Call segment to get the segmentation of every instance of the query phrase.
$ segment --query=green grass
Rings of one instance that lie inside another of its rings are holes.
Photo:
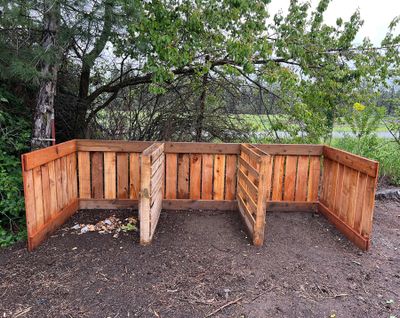
[[[267,115],[240,114],[239,116],[239,120],[244,121],[245,124],[249,125],[257,132],[261,132],[267,129],[271,128],[269,120]],[[333,131],[338,132],[351,132],[350,126],[346,124],[339,123],[339,121],[335,123]],[[284,123],[289,119],[284,115],[269,115],[272,121],[278,120]],[[377,128],[376,132],[387,132],[387,129],[382,122]]]

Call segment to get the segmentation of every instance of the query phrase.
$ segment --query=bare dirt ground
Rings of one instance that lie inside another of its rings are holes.
[[[231,317],[400,317],[400,203],[387,201],[376,203],[372,249],[366,253],[360,252],[320,216],[302,213],[268,213],[265,245],[259,249],[249,244],[237,213],[205,212],[163,213],[152,246],[139,247],[137,233],[129,232],[114,238],[109,234],[87,233],[79,236],[69,229],[77,222],[95,222],[113,214],[123,217],[129,216],[131,211],[80,211],[61,229],[33,253],[28,253],[23,243],[0,251],[0,317]]]

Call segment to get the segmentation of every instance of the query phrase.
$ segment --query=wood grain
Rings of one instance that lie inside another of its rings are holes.
[[[212,190],[213,184],[213,155],[207,154],[203,154],[202,157],[202,181],[201,198],[204,200],[212,200],[213,192],[213,188]]]
[[[190,157],[190,199],[196,199],[196,200],[201,198],[201,155],[197,154],[191,154]]]

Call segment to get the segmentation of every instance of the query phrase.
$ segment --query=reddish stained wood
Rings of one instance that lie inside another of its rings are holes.
[[[129,173],[130,177],[129,194],[130,199],[138,200],[139,198],[140,186],[140,154],[138,153],[130,153],[129,156]]]
[[[187,154],[179,154],[178,157],[178,189],[177,198],[180,199],[188,199],[189,197],[189,155]]]
[[[57,210],[61,210],[63,206],[64,200],[63,186],[62,177],[63,174],[61,170],[61,161],[62,160],[58,159],[54,161],[55,163],[56,184],[57,200]]]
[[[323,161],[323,168],[321,184],[321,190],[320,201],[324,203],[325,204],[327,204],[327,200],[328,184],[328,175],[330,160],[326,158],[324,158]]]
[[[274,158],[273,179],[272,191],[272,195],[271,197],[273,201],[282,201],[283,189],[284,167],[285,162],[285,158],[284,156],[276,155]]]
[[[117,156],[117,198],[122,199],[126,199],[128,198],[129,190],[128,175],[129,177],[128,164],[128,154],[126,153],[118,153]]]
[[[61,164],[62,182],[63,202],[62,208],[64,208],[70,201],[70,194],[68,191],[68,181],[69,183],[67,172],[68,168],[67,163],[67,158],[65,157],[63,157],[59,160],[61,160]]]
[[[79,197],[82,198],[90,198],[91,196],[90,171],[90,153],[88,152],[78,152],[78,168],[79,174],[78,172],[79,178]]]
[[[372,224],[374,208],[375,196],[377,178],[375,178],[368,176],[367,179],[366,188],[363,207],[363,215],[361,225],[361,235],[365,237],[369,237],[371,233],[372,229]]]
[[[33,170],[24,171],[22,168],[23,181],[24,189],[25,205],[26,219],[28,236],[33,233],[36,227],[36,215],[35,198],[35,194],[33,176]]]
[[[202,187],[201,198],[204,200],[212,200],[212,196],[213,170],[213,155],[207,154],[203,154],[202,157]]]
[[[270,155],[283,155],[281,156],[292,155],[318,156],[322,155],[323,147],[325,146],[321,145],[299,144],[256,144],[257,147]]]
[[[366,195],[367,175],[362,173],[359,173],[356,193],[355,210],[355,215],[354,228],[357,232],[357,233],[361,234],[361,226],[364,213],[364,199]]]
[[[201,155],[197,154],[191,154],[190,157],[190,199],[200,199],[201,195]]]
[[[318,156],[311,156],[310,159],[309,178],[307,196],[307,201],[312,202],[314,202],[318,200],[319,187],[320,181],[320,172],[321,166],[320,157]]]
[[[76,153],[74,153],[71,155],[72,161],[71,160],[72,166],[72,189],[73,199],[78,198],[78,187],[77,162],[77,157]]]
[[[68,200],[67,204],[69,204],[73,198],[73,184],[72,165],[72,160],[71,156],[73,155],[67,155],[66,158],[67,177],[67,186],[68,196]]]
[[[342,190],[340,194],[340,202],[339,215],[340,219],[346,223],[350,222],[349,221],[348,217],[349,217],[348,213],[348,209],[350,198],[351,200],[350,193],[350,170],[351,169],[346,166],[344,166],[343,175],[343,181]]]
[[[234,200],[236,196],[236,188],[237,166],[237,156],[235,155],[226,155],[226,170],[225,175],[226,179],[225,180],[225,200]]]
[[[50,183],[49,172],[47,164],[41,166],[42,182],[42,194],[43,206],[44,224],[48,221],[51,216],[50,199]]]
[[[336,161],[348,167],[367,174],[372,177],[377,176],[378,165],[379,165],[377,161],[370,160],[356,155],[348,152],[327,146],[324,146],[323,153],[324,157],[328,158],[334,161]]]
[[[92,162],[91,167],[92,171],[91,175],[92,179],[92,198],[97,199],[103,199],[104,195],[104,190],[103,165],[103,153],[101,152],[94,152],[90,155],[92,155]]]
[[[284,186],[284,192],[283,197],[284,201],[294,201],[295,195],[296,170],[297,166],[297,156],[287,156],[286,161],[285,175]]]
[[[224,187],[225,165],[225,155],[215,155],[214,160],[214,166],[213,187],[213,199],[216,200],[223,200],[224,198]]]
[[[166,171],[165,192],[165,198],[168,199],[176,199],[177,191],[177,154],[166,154]]]
[[[52,215],[58,212],[57,193],[57,180],[55,168],[55,161],[53,161],[48,163],[49,175],[50,198],[50,215]]]
[[[334,211],[334,207],[337,188],[337,183],[339,166],[338,162],[330,161],[330,175],[328,187],[327,202],[327,207],[331,209],[331,211]]]
[[[342,198],[341,196],[343,185],[344,171],[344,167],[342,164],[338,164],[337,173],[337,179],[335,192],[334,196],[333,213],[336,213],[334,214],[339,215],[340,213],[340,206]]]
[[[44,164],[75,152],[77,148],[76,147],[76,141],[74,140],[69,141],[45,148],[34,151],[24,154],[23,161],[23,170],[30,170],[36,167],[38,167]]]
[[[36,219],[35,230],[44,224],[44,218],[45,220],[44,213],[43,201],[42,180],[42,176],[41,167],[39,166],[40,167],[35,167],[33,170],[33,184],[34,188],[35,206],[35,211]]]
[[[352,228],[356,227],[355,226],[355,218],[356,200],[358,181],[358,171],[354,170],[355,169],[350,169],[349,176],[349,201],[347,207],[346,215],[347,215],[348,222],[347,224]]]
[[[309,160],[308,156],[299,156],[298,159],[298,166],[297,171],[296,186],[295,197],[295,201],[306,201],[307,197],[307,188],[308,176]]]
[[[104,155],[104,197],[107,199],[112,199],[116,198],[116,153],[114,152],[105,152]]]

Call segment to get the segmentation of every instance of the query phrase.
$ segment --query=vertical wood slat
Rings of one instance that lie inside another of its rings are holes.
[[[67,182],[68,200],[67,205],[72,201],[73,197],[73,185],[72,166],[72,154],[66,156],[67,177]]]
[[[196,200],[200,199],[201,195],[201,183],[200,185],[201,179],[201,155],[197,154],[191,154],[190,157],[190,199]]]
[[[214,166],[213,187],[213,199],[216,200],[223,200],[224,196],[224,188],[225,166],[225,155],[223,155],[217,154],[219,155],[215,155],[214,162]]]
[[[64,200],[63,186],[62,177],[61,165],[61,161],[62,160],[59,159],[55,160],[55,168],[56,182],[57,202],[57,209],[60,210],[62,209]]]
[[[55,167],[55,161],[52,161],[48,163],[49,175],[50,197],[50,215],[54,215],[58,210],[57,197],[57,183]]]
[[[129,180],[130,178],[129,185],[129,195],[130,199],[138,200],[139,198],[140,186],[140,154],[138,153],[130,153],[129,156]]]
[[[361,228],[361,234],[365,237],[369,237],[372,230],[373,211],[374,209],[375,196],[377,177],[374,178],[369,176],[367,177],[366,186],[366,190],[365,194],[363,208],[364,206],[364,214],[362,219]]]
[[[330,160],[328,158],[324,158],[323,163],[322,179],[321,190],[320,201],[325,204],[326,204],[328,181],[327,183],[329,167]]]
[[[62,182],[62,187],[63,199],[63,203],[62,207],[63,209],[67,205],[70,200],[70,196],[68,189],[68,182],[67,167],[68,169],[67,162],[67,157],[65,156],[60,159],[61,160],[61,164]]]
[[[121,199],[127,199],[129,194],[129,190],[128,177],[129,173],[128,168],[128,154],[126,153],[117,153],[117,197]]]
[[[49,220],[51,216],[50,205],[50,182],[48,164],[45,164],[41,166],[42,181],[42,193],[43,207],[44,223],[45,223]]]
[[[308,176],[309,160],[308,156],[299,156],[298,158],[297,173],[296,184],[295,197],[295,201],[306,201],[307,199],[307,188]]]
[[[44,216],[43,200],[42,183],[42,173],[41,168],[40,166],[33,169],[33,181],[34,189],[35,205],[36,225],[36,229],[43,225],[45,217]]]
[[[79,151],[78,154],[78,159],[79,181],[79,197],[82,198],[91,198],[91,193],[90,172],[90,154],[89,152],[85,152]]]
[[[177,195],[177,154],[172,153],[170,154],[166,154],[166,159],[165,157],[166,163],[166,172],[165,191],[165,198],[168,199],[176,199]]]
[[[115,199],[116,197],[116,153],[114,152],[105,152],[104,155],[104,195],[106,199]]]
[[[178,157],[178,189],[177,198],[180,199],[188,199],[189,197],[189,155],[187,154],[179,154]]]
[[[77,157],[76,153],[72,153],[74,154],[71,154],[72,162],[72,190],[73,198],[76,199],[78,198],[78,187],[77,162]]]
[[[139,207],[140,229],[140,244],[145,245],[150,243],[150,214],[151,196],[150,198],[151,190],[151,159],[149,155],[141,155],[141,181],[140,194]]]
[[[234,200],[236,196],[236,188],[237,166],[237,156],[235,155],[226,155],[226,160],[225,181],[225,200]]]
[[[338,162],[337,167],[338,165],[337,170],[336,187],[334,197],[333,211],[338,217],[340,213],[340,206],[342,198],[341,196],[343,185],[344,170],[344,166]]]
[[[354,227],[356,231],[360,234],[361,234],[361,226],[364,213],[364,199],[366,195],[367,175],[362,173],[360,173],[358,178],[357,193],[355,205],[355,216]]]
[[[307,201],[312,202],[317,202],[318,200],[318,196],[320,180],[320,172],[321,166],[320,157],[318,156],[312,156],[310,157],[309,178],[307,196]]]
[[[274,201],[280,201],[282,200],[283,192],[283,184],[284,172],[285,156],[277,155],[274,156],[273,179],[272,192],[271,199]]]
[[[27,227],[28,237],[34,233],[36,229],[37,225],[36,217],[35,194],[33,175],[33,170],[24,171],[24,168],[22,174],[23,175],[25,206],[26,219]]]
[[[295,195],[296,170],[297,166],[297,156],[287,156],[286,160],[285,175],[284,188],[284,192],[283,197],[285,201],[294,201]]]
[[[103,173],[104,169],[103,160],[104,162],[103,153],[101,152],[93,152],[92,154],[91,152],[92,159],[91,166],[92,174],[91,172],[92,182],[92,198],[99,199],[103,199],[104,195],[104,182]]]
[[[343,175],[343,182],[340,200],[340,204],[339,217],[346,223],[348,223],[348,216],[347,212],[350,198],[350,170],[351,169],[346,166],[344,166]]]
[[[330,161],[329,172],[329,179],[326,181],[328,182],[327,189],[327,200],[326,198],[328,208],[332,209],[334,208],[336,192],[337,190],[337,184],[338,172],[339,166],[337,162]]]
[[[202,157],[202,184],[201,195],[201,199],[206,200],[212,200],[212,196],[213,170],[213,155],[207,154],[203,154]]]

